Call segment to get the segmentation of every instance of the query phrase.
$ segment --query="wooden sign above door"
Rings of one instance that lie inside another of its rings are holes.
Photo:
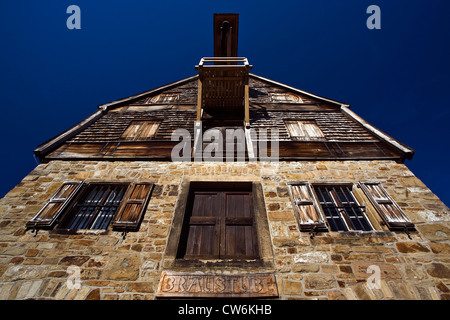
[[[272,297],[278,297],[278,291],[275,276],[269,273],[235,274],[205,274],[191,273],[169,272],[162,272],[156,296],[159,297],[176,297],[223,298],[249,298]]]

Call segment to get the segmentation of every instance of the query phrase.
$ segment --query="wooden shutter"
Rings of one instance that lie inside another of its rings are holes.
[[[155,136],[157,131],[159,127],[160,121],[133,121],[122,134],[121,138],[128,140],[139,141],[146,140]]]
[[[300,231],[307,231],[315,229],[327,229],[325,221],[322,216],[320,212],[317,208],[309,183],[303,183],[297,184],[289,185],[289,189],[292,200],[294,204],[294,209],[296,212],[299,219]]]
[[[185,259],[257,259],[259,255],[251,192],[229,191],[194,191],[191,206],[191,213],[187,221],[188,233],[186,243]]]
[[[285,121],[285,124],[291,137],[294,138],[304,138],[305,136],[305,134],[300,125],[298,121]]]
[[[309,138],[320,138],[324,137],[324,136],[318,125],[312,122],[302,122],[301,126],[302,125],[304,130]]]
[[[54,226],[58,218],[67,206],[70,201],[81,187],[82,182],[65,182],[59,189],[52,197],[44,206],[26,225],[27,229],[52,229]]]
[[[224,222],[221,226],[222,230],[221,235],[221,246],[220,254],[222,259],[232,258],[237,259],[254,259],[258,258],[258,246],[256,232],[256,227],[254,221],[252,194],[251,192],[224,192],[225,209]]]
[[[191,212],[188,223],[188,234],[186,248],[184,259],[219,258],[220,242],[220,232],[219,221],[222,204],[220,192],[214,192],[194,191],[193,195]]]
[[[361,182],[360,185],[362,189],[371,202],[378,212],[383,220],[390,230],[395,230],[414,229],[414,224],[410,220],[404,213],[398,205],[390,196],[380,183],[376,182]]]
[[[133,183],[129,186],[114,220],[112,225],[114,231],[138,231],[141,222],[144,216],[145,212],[151,193],[153,187],[153,183],[147,182],[140,183]]]
[[[323,133],[320,129],[318,125],[313,121],[304,121],[290,120],[285,122],[285,124],[291,137],[294,138],[304,140],[319,139],[324,137]]]

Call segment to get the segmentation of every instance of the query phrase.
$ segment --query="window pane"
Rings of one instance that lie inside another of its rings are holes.
[[[125,191],[125,188],[118,186],[114,186],[109,194],[107,199],[103,206],[100,209],[92,225],[91,229],[106,229],[115,213],[120,203]]]
[[[75,230],[86,229],[106,229],[115,213],[125,192],[126,186],[122,185],[94,184],[90,184],[87,188],[81,198],[77,202],[69,213],[62,226],[63,229]]]
[[[331,191],[326,187],[315,187],[315,190],[318,197],[319,203],[321,204],[323,211],[332,231],[347,231],[348,229],[343,218],[340,213],[331,195]]]
[[[303,185],[298,185],[292,186],[292,189],[296,203],[301,203],[312,204],[312,200],[308,190],[308,186],[305,184]]]
[[[366,186],[371,194],[375,201],[380,202],[387,202],[391,203],[390,199],[388,197],[381,188],[382,187],[378,184],[366,184]]]
[[[52,201],[65,200],[67,199],[78,186],[80,184],[75,184],[70,183],[66,184],[57,192],[52,199]]]
[[[133,123],[128,126],[128,127],[122,135],[122,138],[127,138],[131,140],[135,137],[136,137],[138,131],[141,126],[140,123]]]
[[[300,217],[300,223],[305,224],[309,224],[322,222],[322,220],[317,212],[317,211],[314,206],[314,205],[298,205]]]
[[[373,230],[368,220],[363,211],[363,209],[356,200],[353,195],[350,186],[316,186],[315,189],[327,220],[330,225],[331,230],[336,231],[358,230],[365,231]]]
[[[354,197],[351,190],[350,186],[342,186],[334,188],[338,196],[340,204],[346,215],[351,225],[352,229],[357,230],[367,231],[372,230],[371,226],[358,203]]]
[[[312,123],[304,123],[303,125],[306,132],[309,137],[314,138],[318,138],[323,137],[323,134],[317,125]]]
[[[245,258],[249,259],[257,257],[257,244],[253,222],[253,215],[252,198],[251,193],[229,192],[224,193],[225,201],[225,224],[224,228],[225,232],[224,237],[220,240],[224,242],[221,246],[220,254],[221,258]]]

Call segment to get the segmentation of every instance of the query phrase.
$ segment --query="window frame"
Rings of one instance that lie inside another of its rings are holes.
[[[150,97],[145,100],[144,104],[152,104],[156,105],[157,104],[176,104],[180,100],[181,92],[174,92],[170,93],[161,93],[157,95]]]

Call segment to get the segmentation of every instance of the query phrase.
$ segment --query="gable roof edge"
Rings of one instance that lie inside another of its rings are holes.
[[[349,107],[350,107],[350,105],[334,100],[330,99],[317,95],[311,93],[306,91],[302,90],[296,88],[276,81],[253,74],[249,73],[250,77],[252,77],[272,84],[283,87],[290,90],[294,91],[298,93],[306,95],[310,97],[324,101],[330,103],[335,104],[340,107],[344,106]]]
[[[98,110],[77,124],[68,129],[36,147],[33,153],[38,157],[41,162],[44,160],[45,156],[60,146],[66,141],[80,132],[97,120],[104,114],[104,110]]]
[[[404,153],[407,159],[411,160],[414,154],[415,150],[408,147],[392,137],[373,126],[352,111],[346,106],[342,106],[341,109],[342,111],[356,121],[373,134],[385,141],[392,146],[397,149]]]
[[[194,80],[198,78],[198,74],[191,76],[171,83],[152,89],[138,94],[117,100],[104,104],[98,106],[98,109],[104,110],[106,111],[111,109],[128,103],[131,101],[138,100],[149,95],[157,93],[161,91],[167,90],[171,88],[188,82]]]

